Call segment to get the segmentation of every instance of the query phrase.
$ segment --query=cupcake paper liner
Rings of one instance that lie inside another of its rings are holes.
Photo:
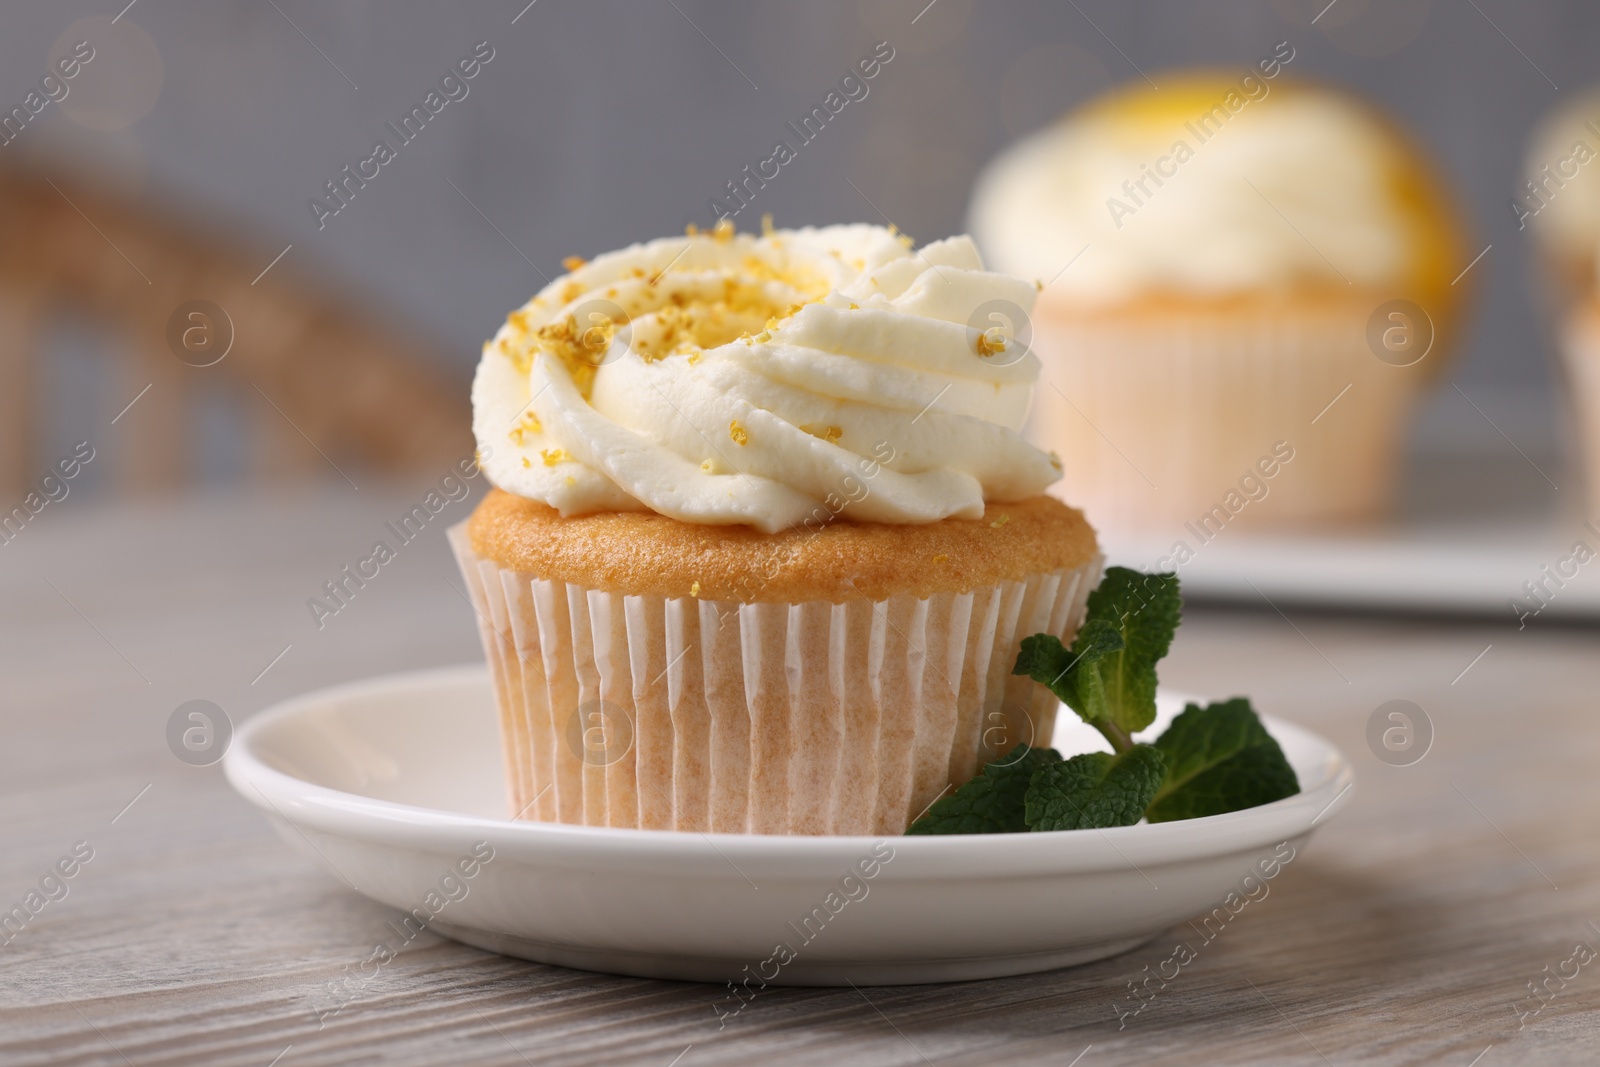
[[[1047,689],[1011,673],[1021,638],[1044,631],[1072,640],[1103,561],[962,593],[845,602],[744,603],[612,593],[510,570],[474,553],[463,523],[449,535],[477,611],[500,714],[511,815],[526,819],[618,827],[783,834],[898,834],[945,790],[1019,742],[1049,745],[1057,704]]]
[[[1576,419],[1576,428],[1589,510],[1600,507],[1600,310],[1583,305],[1567,315],[1561,333],[1562,361]]]
[[[1253,471],[1266,485],[1265,496],[1224,512],[1253,524],[1360,520],[1383,514],[1393,496],[1406,417],[1440,352],[1434,351],[1417,364],[1401,368],[1379,360],[1366,343],[1367,319],[1384,299],[1374,296],[1305,306],[1191,314],[1161,310],[1099,319],[1071,317],[1057,309],[1041,309],[1034,321],[1034,347],[1044,366],[1029,434],[1037,443],[1060,454],[1066,473],[1053,491],[1078,505],[1100,529],[1180,535],[1182,526],[1214,511],[1233,490]],[[1271,478],[1261,479],[1257,466],[1283,441],[1294,453]]]

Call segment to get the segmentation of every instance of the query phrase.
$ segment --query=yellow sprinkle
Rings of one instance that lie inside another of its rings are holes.
[[[700,595],[701,585],[696,579],[691,585],[690,596],[697,599]]]
[[[576,480],[573,476],[569,475],[565,477],[565,485],[572,486],[576,484]]]
[[[1036,279],[1035,281],[1036,291],[1042,292],[1045,286],[1042,280]]]
[[[543,449],[540,453],[546,466],[554,466],[562,462],[570,461],[573,458],[564,449],[558,448],[553,449]]]
[[[777,328],[779,321],[778,317],[769,317],[765,325],[765,330],[769,332]]]
[[[1005,525],[1009,522],[1009,516],[1002,514],[990,524],[992,528],[999,528]]]
[[[933,562],[937,564],[947,562],[949,558],[948,554],[944,553],[938,553],[933,558]]]
[[[562,260],[563,267],[570,272],[575,271],[586,265],[586,260],[581,257],[575,256],[569,256]]]
[[[687,358],[688,365],[695,365],[700,361],[703,355],[703,351],[696,351],[689,354]]]
[[[764,331],[756,335],[751,340],[756,343],[767,343],[771,341],[771,334],[765,330]]]
[[[691,222],[686,225],[685,232],[686,236],[693,237],[698,235],[699,229],[695,223]]]
[[[521,459],[522,466],[525,468],[531,467],[531,462],[528,457],[524,456]]]
[[[1063,469],[1063,465],[1059,456],[1056,452],[1052,451],[1048,454],[1049,461],[1054,468],[1059,471]]]
[[[732,440],[739,445],[743,446],[747,445],[749,438],[748,432],[737,420],[733,420],[730,424],[729,434]]]
[[[762,215],[761,221],[762,235],[770,238],[774,234],[773,218],[772,214],[769,212]]]
[[[1007,341],[1003,334],[995,333],[991,338],[991,331],[983,331],[978,333],[975,344],[977,354],[981,357],[986,357],[1004,352],[1007,346]]]
[[[725,218],[717,222],[712,231],[712,237],[720,243],[725,243],[731,240],[735,234],[735,226],[731,219]]]
[[[715,473],[715,465],[714,460],[708,458],[701,463],[700,468],[703,472],[710,474]]]
[[[525,443],[525,438],[528,433],[542,434],[542,424],[535,413],[530,410],[525,413],[519,423],[509,431],[508,436],[514,443],[520,446]]]
[[[805,433],[830,443],[839,440],[842,436],[842,428],[834,425],[820,427],[810,424],[805,424],[800,427]]]
[[[859,310],[859,305],[853,302],[849,304],[849,310]]]

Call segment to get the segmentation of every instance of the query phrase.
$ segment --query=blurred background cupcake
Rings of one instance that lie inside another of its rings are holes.
[[[1535,297],[1553,321],[1573,408],[1590,508],[1600,501],[1600,292],[1595,260],[1600,253],[1600,111],[1600,85],[1575,95],[1538,125],[1529,142],[1522,174],[1509,205],[1519,229],[1532,232],[1539,248],[1540,271],[1534,285]]]
[[[1230,524],[1343,522],[1380,516],[1393,497],[1403,427],[1419,390],[1440,366],[1463,293],[1451,284],[1466,264],[1461,227],[1450,198],[1411,140],[1369,106],[1345,92],[1286,78],[1295,50],[1284,44],[1253,66],[1234,71],[1177,71],[1112,91],[1004,152],[978,179],[971,206],[971,226],[994,269],[1037,279],[1042,289],[1031,323],[1032,344],[1045,365],[1030,429],[1038,443],[1060,454],[1066,472],[1058,488],[1105,530],[1157,536],[1197,523],[1203,540]]]

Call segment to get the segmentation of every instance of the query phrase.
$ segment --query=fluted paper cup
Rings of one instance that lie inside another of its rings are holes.
[[[1584,302],[1567,315],[1561,333],[1562,363],[1574,411],[1581,461],[1590,511],[1600,504],[1600,304]]]
[[[1148,313],[1080,314],[1042,306],[1033,319],[1034,348],[1043,365],[1029,436],[1062,457],[1065,476],[1051,491],[1080,507],[1102,529],[1135,533],[1174,532],[1222,509],[1220,521],[1283,525],[1367,520],[1385,513],[1397,484],[1406,420],[1441,353],[1432,352],[1434,326],[1411,304],[1363,295],[1293,303],[1245,302],[1217,309],[1151,308]]]
[[[783,834],[898,834],[946,789],[1019,742],[1049,744],[1056,702],[1045,689],[1011,673],[1021,638],[1043,631],[1072,640],[1103,561],[957,594],[844,602],[743,603],[606,592],[512,570],[476,555],[462,523],[449,534],[477,611],[501,719],[510,810],[513,817],[599,826]]]

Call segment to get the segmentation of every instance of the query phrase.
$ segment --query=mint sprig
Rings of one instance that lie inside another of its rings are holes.
[[[1181,601],[1176,573],[1147,574],[1124,567],[1110,567],[1088,599],[1086,617],[1070,649],[1062,649],[1059,639],[1044,633],[1025,639],[1013,673],[1030,677],[1051,689],[1060,700],[1107,737],[1117,752],[1126,750],[1133,734],[1149,726],[1155,717],[1156,663],[1167,654],[1180,621]]]
[[[1246,698],[1186,708],[1153,744],[1136,743],[1132,736],[1155,720],[1156,664],[1168,652],[1182,612],[1177,576],[1112,567],[1088,600],[1086,617],[1070,649],[1050,633],[1023,639],[1014,671],[1046,686],[1110,742],[1113,753],[1087,753],[1064,760],[1056,751],[1020,745],[934,805],[906,831],[910,834],[991,833],[1096,828],[1187,819],[1258,806],[1299,792],[1296,774]]]

